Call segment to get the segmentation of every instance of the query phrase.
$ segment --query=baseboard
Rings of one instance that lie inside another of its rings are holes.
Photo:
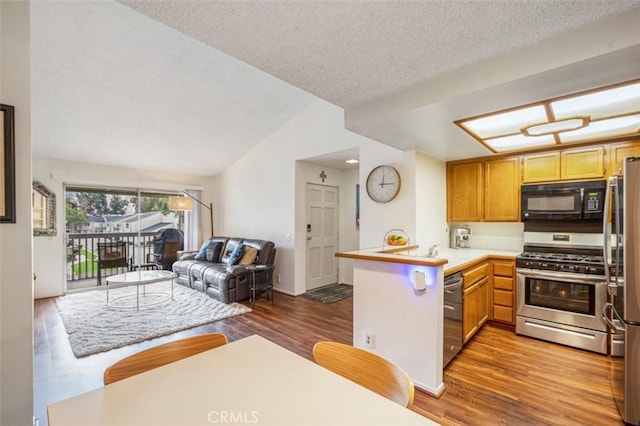
[[[287,291],[277,288],[274,287],[272,291],[284,294],[295,297],[300,295],[298,294],[292,293],[288,291]]]
[[[440,398],[440,397],[443,393],[445,389],[445,387],[444,383],[442,383],[435,389],[432,388],[423,384],[414,381],[414,386],[418,389],[436,398]]]

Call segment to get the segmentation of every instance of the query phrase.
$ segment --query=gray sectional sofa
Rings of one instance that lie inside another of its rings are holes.
[[[276,250],[273,242],[264,240],[239,238],[219,237],[213,237],[204,243],[200,251],[178,252],[178,259],[171,268],[176,275],[176,283],[204,292],[211,297],[224,303],[229,303],[249,299],[252,274],[245,266],[250,264],[263,265],[274,265]],[[255,270],[256,287],[263,287],[271,284],[272,270]]]

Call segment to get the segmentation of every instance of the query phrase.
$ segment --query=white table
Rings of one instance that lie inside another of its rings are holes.
[[[152,425],[207,425],[216,424],[303,425],[432,425],[436,423],[413,412],[257,335],[254,335],[228,344],[48,406],[49,426]]]
[[[111,306],[109,298],[109,288],[115,286],[120,287],[136,285],[136,310],[140,309],[140,286],[143,290],[143,296],[147,294],[145,290],[145,285],[165,281],[171,281],[170,292],[159,292],[167,297],[141,306],[147,306],[165,302],[173,299],[173,279],[175,275],[172,271],[162,270],[139,270],[111,276],[106,278],[106,301],[108,306]],[[131,297],[134,295],[127,295],[112,300],[112,302],[118,299]],[[158,292],[154,292],[156,295]]]

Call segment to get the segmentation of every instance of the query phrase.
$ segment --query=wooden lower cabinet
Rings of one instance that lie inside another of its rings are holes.
[[[492,320],[512,325],[515,325],[515,261],[509,260],[492,260],[493,284],[493,297],[491,311],[492,309]]]
[[[490,309],[489,305],[490,297],[489,273],[488,262],[479,266],[471,268],[463,272],[464,281],[463,302],[463,342],[467,342],[480,328],[488,319],[490,314]]]

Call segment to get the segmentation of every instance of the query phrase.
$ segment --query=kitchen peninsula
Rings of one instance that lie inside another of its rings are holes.
[[[444,391],[442,367],[443,323],[443,267],[448,260],[427,257],[419,254],[418,245],[388,250],[380,248],[336,253],[337,257],[353,259],[353,279],[354,285],[353,308],[353,345],[375,352],[397,364],[409,374],[416,387],[437,396]]]
[[[379,354],[394,362],[409,374],[417,387],[437,397],[444,391],[443,376],[443,332],[444,276],[459,271],[489,258],[501,258],[513,260],[516,252],[469,249],[455,250],[444,250],[439,257],[427,257],[418,246],[387,248],[375,248],[336,253],[337,257],[353,259],[353,345]]]

